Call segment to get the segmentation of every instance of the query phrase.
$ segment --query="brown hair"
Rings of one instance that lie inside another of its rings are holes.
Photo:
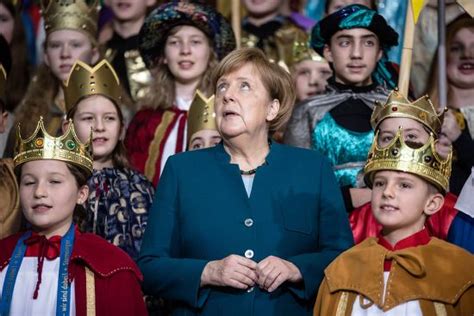
[[[450,23],[447,25],[446,36],[446,57],[448,58],[450,48],[453,40],[458,31],[464,28],[474,28],[474,19],[466,14],[462,14]],[[428,94],[433,103],[438,107],[440,106],[439,103],[438,78],[439,80],[438,67],[438,53],[436,52],[431,65],[429,79],[425,94]],[[446,77],[448,100],[449,102],[450,86],[448,82],[448,78]]]
[[[277,99],[280,103],[280,108],[276,118],[269,123],[269,132],[272,133],[282,128],[290,118],[295,101],[295,90],[293,81],[289,73],[276,64],[270,62],[262,51],[256,48],[242,48],[231,52],[222,60],[213,73],[213,87],[215,87],[218,79],[225,75],[233,72],[247,64],[251,64],[259,74],[261,80],[271,99]]]
[[[4,5],[8,9],[14,20],[13,35],[11,43],[9,43],[10,51],[13,52],[12,57],[12,63],[6,87],[8,93],[5,100],[5,109],[12,112],[21,101],[29,84],[30,74],[27,51],[26,37],[24,27],[21,19],[21,15],[12,4],[10,0],[0,0],[0,4]]]
[[[119,140],[111,154],[112,156],[112,162],[114,167],[119,169],[128,168],[130,164],[128,158],[126,149],[123,140]],[[98,94],[97,95],[103,96],[109,99],[114,105],[117,111],[121,125],[121,130],[125,128],[124,121],[124,117],[120,107],[115,100],[111,99],[104,95]],[[77,104],[84,99],[91,96],[96,96],[94,95],[90,95],[79,99],[75,106],[67,113],[67,119],[73,119],[74,116],[77,110]]]
[[[148,96],[141,102],[139,107],[146,106],[155,109],[165,110],[172,107],[176,99],[175,90],[175,80],[173,75],[170,71],[167,64],[164,63],[164,46],[161,50],[158,58],[159,60],[156,67],[152,69],[153,79]],[[218,62],[217,56],[213,48],[212,39],[206,36],[210,50],[210,56],[207,69],[203,74],[197,88],[205,94],[210,95],[212,90],[211,79],[212,70],[217,66]],[[182,25],[178,25],[171,30],[168,36],[174,34],[179,31],[179,30]]]

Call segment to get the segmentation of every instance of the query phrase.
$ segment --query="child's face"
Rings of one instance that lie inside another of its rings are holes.
[[[427,182],[420,178],[412,174],[395,171],[380,171],[375,174],[373,181],[372,194],[371,202],[373,214],[376,219],[383,227],[384,234],[396,232],[398,236],[402,238],[406,237],[421,230],[425,224],[426,215],[431,215],[437,212],[442,205],[443,201],[443,197],[440,193],[431,192]]]
[[[75,205],[84,203],[88,195],[88,189],[86,185],[79,189],[76,180],[68,168],[65,162],[54,160],[36,160],[25,163],[22,167],[19,186],[20,188],[20,198],[23,212],[25,217],[32,226],[41,233],[49,236],[58,234],[63,235],[68,229],[72,220]]]
[[[112,162],[112,154],[120,138],[122,130],[122,123],[116,107],[111,100],[101,95],[94,95],[81,100],[77,105],[76,111],[73,117],[74,126],[79,139],[84,143],[88,141],[90,136],[91,128],[93,132],[93,140],[92,144],[93,148],[94,161],[107,162]]]
[[[328,15],[333,13],[349,5],[355,4],[359,4],[363,5],[372,9],[376,9],[375,8],[371,8],[371,1],[369,0],[326,0],[331,2],[330,3],[328,7],[328,11],[326,14]]]
[[[409,118],[403,118],[392,117],[384,119],[380,124],[378,128],[379,132],[377,141],[379,147],[384,147],[390,143],[393,139],[401,126],[402,130],[404,140],[424,144],[429,140],[429,134],[426,130],[424,126],[419,122]]]
[[[254,16],[260,18],[278,12],[283,3],[283,0],[267,0],[263,1],[247,0],[243,0],[243,3],[247,11],[249,16]]]
[[[89,37],[82,32],[68,29],[64,29],[55,31],[48,35],[46,42],[45,53],[45,63],[48,65],[55,77],[62,81],[67,80],[71,69],[74,63],[78,60],[80,60],[88,64],[94,64],[99,57],[97,48],[93,47],[92,43]]]
[[[10,12],[4,4],[0,3],[0,34],[5,38],[6,42],[10,44],[12,42],[14,29],[14,22],[15,24],[14,18],[11,14]]]
[[[331,76],[332,72],[330,68],[328,63],[324,62],[309,60],[304,60],[294,65],[293,70],[293,76],[296,87],[297,100],[302,101],[310,97],[320,93],[324,92],[327,84],[327,79]]]
[[[328,61],[332,63],[334,68],[336,81],[347,85],[358,86],[366,86],[372,83],[372,75],[380,58],[382,57],[382,53],[377,36],[372,32],[363,28],[355,28],[347,30],[341,30],[337,32],[331,37],[330,44],[325,46],[324,51],[324,56]]]
[[[474,89],[474,27],[469,28],[463,28],[458,31],[454,37],[448,51],[447,70],[447,76],[450,83],[455,86],[464,89]]]
[[[193,134],[190,140],[189,145],[189,151],[206,148],[213,147],[219,143],[221,141],[221,137],[219,133],[215,130],[205,129],[206,130],[201,130]]]
[[[113,12],[116,19],[122,22],[131,21],[137,20],[145,17],[147,12],[147,7],[153,5],[155,2],[155,0],[108,0],[106,3],[109,5]]]
[[[175,32],[176,28],[172,30],[166,41],[164,55],[164,62],[167,66],[177,82],[184,84],[193,83],[200,80],[201,77],[207,69],[211,52],[211,48],[207,37],[202,31],[195,27],[191,26],[178,26]]]

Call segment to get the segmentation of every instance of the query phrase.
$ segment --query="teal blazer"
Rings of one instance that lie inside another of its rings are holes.
[[[314,302],[326,266],[339,254],[354,244],[340,191],[329,162],[317,152],[273,143],[267,158],[267,164],[259,167],[256,173],[250,198],[248,198],[237,164],[230,164],[230,158],[221,143],[213,148],[179,154],[169,158],[163,172],[149,217],[138,263],[144,275],[144,289],[146,294],[152,294],[174,302],[173,315],[311,315]],[[284,283],[271,294],[257,287],[246,290],[211,286],[200,288],[200,277],[207,262],[223,258],[231,254],[251,257],[256,263],[271,255],[290,261],[299,268],[304,281],[298,284]]]

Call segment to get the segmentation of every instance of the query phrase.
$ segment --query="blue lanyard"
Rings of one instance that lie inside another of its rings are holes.
[[[74,225],[71,225],[66,235],[61,238],[60,263],[58,283],[56,310],[56,315],[69,316],[70,308],[70,295],[71,289],[68,278],[68,266],[73,247],[74,239]],[[21,264],[27,248],[24,241],[31,236],[31,231],[28,231],[20,237],[16,245],[8,266],[0,300],[0,316],[8,316],[10,310],[14,287]]]

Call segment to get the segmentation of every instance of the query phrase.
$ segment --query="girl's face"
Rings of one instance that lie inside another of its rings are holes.
[[[448,49],[447,73],[448,81],[455,86],[462,89],[474,89],[474,27],[469,28],[463,28],[458,31],[454,37]]]
[[[0,2],[0,34],[4,37],[8,44],[11,44],[13,36],[14,28],[14,23],[15,21],[9,10],[2,4]]]
[[[213,147],[219,143],[221,141],[221,137],[217,130],[205,129],[206,130],[201,130],[193,134],[190,140],[189,145],[189,151],[206,148]]]
[[[58,160],[36,160],[25,163],[21,168],[20,186],[20,198],[23,212],[26,218],[36,231],[47,236],[58,235],[64,235],[70,227],[72,221],[74,209],[77,204],[81,204],[86,201],[88,194],[88,188],[86,185],[79,188],[76,179],[68,168],[66,163]]]
[[[80,60],[88,64],[95,64],[99,57],[98,51],[96,47],[94,47],[89,37],[85,34],[79,31],[65,29],[61,30],[55,31],[47,35],[45,51],[45,63],[48,65],[55,77],[62,81],[67,80],[71,69],[74,63],[78,60]]]
[[[122,123],[117,108],[111,100],[101,95],[93,95],[82,100],[77,104],[73,119],[75,130],[82,143],[89,141],[90,133],[92,128],[93,134],[93,140],[92,144],[93,148],[94,161],[98,161],[105,164],[110,167],[113,167],[112,162],[112,154],[120,138],[122,130]]]
[[[209,41],[207,37],[202,31],[195,27],[191,26],[178,26],[172,30],[166,41],[164,52],[164,62],[167,66],[177,82],[184,84],[194,83],[200,80],[202,76],[207,69],[211,53],[211,49]]]

